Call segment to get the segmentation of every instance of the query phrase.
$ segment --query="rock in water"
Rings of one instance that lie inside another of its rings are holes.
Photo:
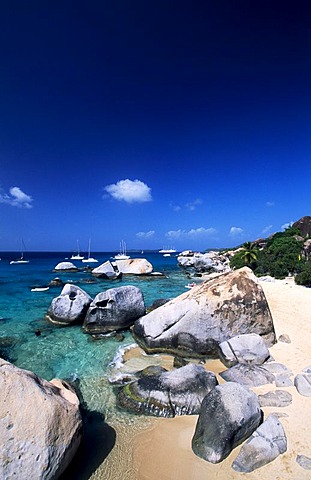
[[[162,372],[154,374],[152,369],[139,379],[120,388],[118,395],[118,402],[120,406],[135,412],[164,417],[173,417],[176,415],[183,415],[198,414],[200,410],[202,400],[218,383],[214,373],[206,371],[204,367],[192,363],[175,370]]]
[[[143,295],[140,289],[134,286],[124,286],[122,287],[114,288],[98,294],[90,305],[85,318],[83,326],[84,330],[89,333],[102,333],[127,328],[132,325],[137,319],[145,314],[145,305]]]
[[[61,294],[57,297],[53,299],[46,315],[46,318],[53,323],[60,324],[74,324],[83,322],[86,312],[92,300],[92,299],[83,289],[71,284],[66,284],[63,288]]]
[[[58,271],[75,272],[80,270],[71,262],[61,262],[54,267],[54,271]]]
[[[212,463],[218,463],[225,459],[235,447],[247,439],[260,424],[262,420],[262,415],[257,396],[245,387],[233,382],[230,382],[217,386],[204,398],[192,442],[192,449],[196,455]]]
[[[123,274],[143,275],[147,275],[152,273],[153,272],[153,268],[152,264],[145,259],[143,258],[139,258],[137,259],[119,260],[115,260],[114,264],[115,263],[119,272]]]
[[[132,331],[137,342],[147,353],[162,352],[169,352],[180,356],[191,357],[217,357],[219,344],[237,335],[251,333],[256,333],[262,337],[268,346],[273,344],[276,340],[272,317],[263,291],[257,279],[249,268],[245,267],[204,282],[181,295],[136,321]]]
[[[248,473],[272,461],[287,450],[287,441],[284,429],[278,418],[273,415],[270,415],[265,422],[263,422],[242,447],[239,454],[232,465],[233,469],[239,472]]]
[[[20,369],[5,361],[0,358],[0,389],[1,393],[0,408],[0,478],[8,480],[21,479],[56,480],[64,472],[74,455],[80,443],[82,432],[82,422],[79,407],[79,401],[74,392],[66,388],[63,383],[54,384],[41,379],[31,372]]]

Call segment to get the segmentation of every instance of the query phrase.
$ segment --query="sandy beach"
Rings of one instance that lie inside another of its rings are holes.
[[[202,460],[192,452],[191,442],[198,416],[185,416],[172,419],[153,419],[150,427],[137,434],[133,441],[133,472],[135,480],[203,480],[234,480],[246,477],[252,480],[272,479],[277,480],[306,480],[311,478],[311,472],[302,468],[296,461],[297,454],[311,457],[311,432],[309,425],[311,410],[311,398],[299,395],[294,385],[283,389],[291,393],[293,402],[287,407],[263,407],[264,419],[271,413],[278,412],[287,437],[287,451],[271,463],[250,473],[242,474],[235,471],[230,466],[240,451],[238,446],[222,463],[215,465]],[[279,342],[270,348],[270,353],[276,362],[285,364],[293,373],[291,380],[306,367],[311,365],[311,350],[310,346],[311,330],[311,289],[295,285],[292,279],[272,282],[261,282],[273,317],[277,338],[284,333],[290,337],[290,343]],[[206,362],[206,369],[213,370],[216,374],[226,368],[218,361]],[[274,384],[254,388],[255,393],[260,394],[279,389]],[[223,380],[218,376],[219,384]]]

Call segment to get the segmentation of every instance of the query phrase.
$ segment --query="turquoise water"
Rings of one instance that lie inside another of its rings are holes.
[[[118,342],[112,338],[105,340],[94,340],[88,335],[83,333],[80,326],[56,327],[45,320],[44,316],[53,298],[60,294],[62,287],[52,287],[46,292],[32,292],[31,287],[47,285],[55,276],[79,286],[93,297],[98,293],[109,288],[125,285],[135,285],[142,290],[147,308],[157,299],[175,297],[185,291],[185,284],[189,282],[177,265],[176,257],[164,257],[158,253],[131,254],[131,258],[143,257],[151,262],[155,270],[164,273],[166,277],[150,277],[124,276],[121,280],[113,281],[96,279],[96,283],[90,284],[86,280],[93,278],[90,273],[81,271],[73,273],[54,273],[53,268],[71,255],[59,252],[46,253],[33,252],[28,255],[30,262],[26,264],[10,265],[10,261],[19,255],[0,253],[0,355],[19,367],[30,370],[48,381],[55,377],[69,380],[78,379],[84,402],[89,410],[101,412],[107,420],[124,416],[128,422],[131,415],[116,410],[113,390],[107,379],[107,370],[118,349],[133,342],[130,332],[125,332],[124,341]],[[93,253],[99,262],[96,266],[110,258],[114,253]],[[86,267],[81,261],[72,261],[80,268]],[[35,331],[40,329],[41,335],[37,336]]]

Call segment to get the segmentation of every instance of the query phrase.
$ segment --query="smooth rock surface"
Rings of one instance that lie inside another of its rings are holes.
[[[145,314],[145,305],[143,295],[140,289],[134,286],[124,286],[122,287],[112,288],[98,294],[89,306],[83,325],[83,329],[87,332],[92,333],[105,333],[110,331],[124,329],[132,325],[139,318]]]
[[[238,335],[224,342],[220,343],[219,348],[219,358],[227,367],[231,367],[237,364],[256,365],[262,364],[270,357],[269,351],[263,339],[256,333]]]
[[[275,334],[271,314],[263,291],[256,278],[248,267],[243,268],[204,282],[153,311],[136,321],[132,332],[136,341],[147,353],[162,352],[167,352],[186,357],[218,357],[218,344],[240,334],[257,333],[262,337],[268,346],[275,342]]]
[[[264,421],[241,448],[239,454],[232,465],[233,469],[239,472],[248,473],[253,471],[258,468],[271,462],[281,454],[283,454],[287,449],[287,441],[284,429],[279,419],[270,414],[266,421]]]
[[[27,479],[46,480],[56,480],[67,467],[74,455],[80,443],[82,432],[82,423],[77,395],[61,381],[55,380],[55,384],[41,379],[31,372],[20,369],[5,361],[0,358],[0,389],[1,393],[0,404],[0,478],[7,480]]]
[[[99,278],[115,279],[120,277],[120,272],[116,269],[115,269],[110,261],[106,261],[97,267],[92,270],[92,275],[93,275]]]
[[[72,271],[72,272],[80,270],[71,262],[61,262],[54,267],[54,271]]]
[[[192,442],[192,448],[195,454],[204,459],[212,463],[218,463],[225,459],[235,447],[241,443],[252,434],[255,429],[259,426],[262,420],[262,414],[257,396],[245,387],[233,382],[229,382],[217,386],[204,398]]]
[[[129,410],[139,413],[165,417],[173,417],[177,415],[185,415],[198,414],[200,410],[203,399],[218,383],[215,374],[207,371],[204,367],[191,363],[190,364],[172,371],[159,371],[159,367],[151,369],[145,372],[143,376],[136,381],[128,384],[120,388],[117,396],[119,405]]]
[[[92,299],[84,290],[72,284],[66,284],[63,288],[60,295],[52,300],[51,304],[46,314],[46,318],[53,323],[60,324],[71,324],[82,323],[85,317],[88,308],[91,303]]]
[[[301,373],[303,374],[298,374],[296,375],[294,380],[294,384],[297,390],[301,395],[309,397],[311,396],[311,374],[305,373]]]
[[[244,365],[238,364],[222,372],[220,372],[220,376],[227,381],[231,381],[239,383],[243,385],[252,386],[260,386],[266,384],[273,383],[275,379],[275,376],[261,366],[255,365]]]
[[[270,406],[277,407],[285,407],[291,404],[292,402],[292,396],[289,392],[281,390],[277,390],[273,392],[267,392],[266,394],[258,395],[259,402],[262,407]]]
[[[153,271],[153,267],[151,263],[145,259],[143,258],[136,258],[138,259],[119,260],[115,260],[114,263],[116,264],[118,271],[122,273],[122,274],[145,275],[151,274]]]

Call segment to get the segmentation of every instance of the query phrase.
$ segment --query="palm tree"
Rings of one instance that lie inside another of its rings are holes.
[[[244,249],[242,253],[242,257],[241,257],[246,264],[247,265],[251,266],[257,259],[257,251],[256,246],[254,243],[250,242],[245,242],[244,247]]]

